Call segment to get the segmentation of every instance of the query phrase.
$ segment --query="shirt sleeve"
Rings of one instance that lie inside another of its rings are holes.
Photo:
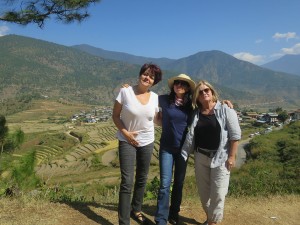
[[[187,135],[181,150],[181,154],[185,161],[188,159],[189,155],[193,153],[194,151],[194,129],[198,121],[197,111],[194,111],[193,114],[193,121],[191,125],[189,126]]]
[[[121,104],[123,105],[124,97],[124,92],[125,92],[124,88],[121,88],[121,89],[117,97],[116,96],[116,101],[117,101]]]
[[[238,120],[237,114],[235,110],[228,107],[226,107],[226,125],[228,129],[229,135],[229,139],[232,140],[240,140],[241,138],[241,131]]]

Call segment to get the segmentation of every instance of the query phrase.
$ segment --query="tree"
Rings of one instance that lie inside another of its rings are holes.
[[[66,23],[70,23],[76,21],[80,22],[90,16],[87,9],[91,4],[100,2],[102,0],[20,0],[8,0],[1,5],[5,5],[5,9],[6,9],[2,15],[0,15],[0,21],[4,21],[24,25],[31,23],[35,23],[41,28],[43,28],[45,21],[49,19],[53,16],[59,21]]]
[[[280,112],[279,112],[278,116],[278,120],[279,120],[284,123],[288,118],[289,117],[286,111],[285,110]]]
[[[1,115],[0,116],[0,138],[1,150],[1,154],[3,153],[3,149],[6,137],[7,137],[8,131],[8,127],[6,125],[6,120],[5,116]]]
[[[22,128],[18,128],[13,134],[12,137],[14,145],[14,149],[15,148],[19,149],[20,145],[24,142],[25,136],[24,132],[20,129]]]
[[[276,113],[279,113],[283,111],[282,107],[277,107],[275,110]]]

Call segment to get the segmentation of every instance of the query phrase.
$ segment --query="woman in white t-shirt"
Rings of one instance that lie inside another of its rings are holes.
[[[130,216],[140,224],[144,224],[147,220],[141,211],[143,199],[154,143],[154,122],[158,111],[158,95],[151,91],[149,89],[160,81],[162,77],[161,69],[156,64],[144,64],[140,70],[138,82],[136,86],[121,89],[115,101],[112,118],[115,124],[118,129],[117,136],[119,140],[119,155],[121,175],[121,180],[119,196],[118,216],[120,225],[130,224]],[[136,175],[132,201],[131,196],[134,180],[134,170],[136,162]]]

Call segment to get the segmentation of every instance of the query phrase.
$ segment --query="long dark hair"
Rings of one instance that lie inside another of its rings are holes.
[[[186,108],[188,110],[192,110],[192,94],[190,89],[189,91],[187,91],[184,95],[183,99],[183,103],[182,107]],[[170,104],[175,104],[176,93],[174,91],[174,84],[173,84],[170,92],[169,97]]]

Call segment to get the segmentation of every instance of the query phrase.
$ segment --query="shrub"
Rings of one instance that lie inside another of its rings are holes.
[[[156,177],[158,176],[155,176],[150,183],[148,183],[147,182],[146,189],[144,197],[145,200],[153,200],[157,199],[159,187],[160,186],[160,182],[158,178]]]
[[[94,168],[101,168],[101,161],[97,155],[98,154],[93,153],[92,156],[91,163],[91,167]]]
[[[6,194],[10,192],[14,192],[14,190],[23,191],[25,191],[30,190],[39,186],[40,184],[40,179],[36,176],[35,171],[35,151],[31,151],[18,160],[12,161],[12,157],[11,156],[9,162],[11,162],[12,163],[10,165],[6,164],[3,168],[0,169],[5,169],[5,171],[10,171],[9,175],[4,179],[2,184],[3,184],[7,187],[3,187],[6,189]],[[12,193],[8,195],[12,195],[17,193]]]

